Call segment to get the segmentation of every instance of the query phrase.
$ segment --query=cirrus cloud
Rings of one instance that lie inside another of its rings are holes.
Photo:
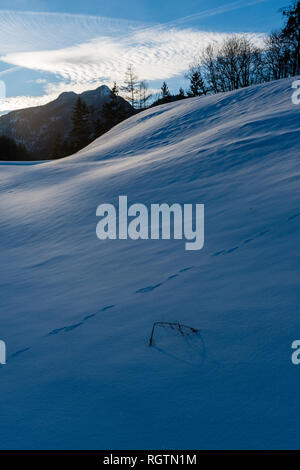
[[[129,21],[79,15],[5,12],[0,12],[0,60],[12,67],[24,68],[53,75],[53,81],[48,79],[44,85],[44,96],[29,96],[8,98],[0,103],[0,110],[8,110],[44,103],[53,99],[62,91],[70,91],[81,92],[98,86],[104,83],[110,85],[113,81],[122,82],[128,64],[133,65],[140,78],[150,81],[166,79],[183,74],[195,57],[208,43],[221,41],[226,37],[226,33],[205,32],[183,26],[179,28],[170,24],[153,26]],[[248,35],[256,42],[261,42],[262,36],[254,34]],[[41,76],[39,81],[40,85],[45,79]],[[234,2],[234,9],[241,2]]]

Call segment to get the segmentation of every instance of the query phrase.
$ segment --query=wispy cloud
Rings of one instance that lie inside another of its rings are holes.
[[[14,66],[16,67],[11,67],[0,72],[0,77],[16,71],[20,69],[20,67],[18,66]]]
[[[10,98],[0,103],[0,111],[44,103],[56,97],[60,92],[71,90],[79,92],[96,87],[104,83],[110,84],[115,80],[119,82],[123,79],[125,71],[129,64],[133,64],[139,76],[147,80],[167,79],[183,73],[199,51],[209,43],[222,41],[227,34],[199,31],[188,27],[188,22],[192,19],[219,14],[234,9],[241,8],[243,2],[237,1],[218,8],[180,19],[166,25],[148,25],[130,21],[90,16],[63,14],[40,13],[0,12],[0,60],[14,67],[1,73],[4,74],[19,67],[52,74],[57,79],[44,84],[45,95],[41,97],[24,97]],[[253,0],[245,3],[253,4],[265,0]],[[259,41],[259,37],[252,35],[253,39]]]
[[[199,20],[209,17],[215,16],[232,11],[242,9],[251,6],[266,2],[268,0],[251,0],[247,1],[243,0],[238,0],[215,8],[209,9],[191,15],[185,16],[164,25],[176,25],[185,24],[192,21]]]

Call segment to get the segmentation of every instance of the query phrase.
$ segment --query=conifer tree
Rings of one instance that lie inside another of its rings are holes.
[[[58,134],[54,143],[52,150],[52,158],[54,159],[58,159],[63,157],[64,155],[64,143],[60,133]]]
[[[199,70],[192,70],[189,76],[190,83],[190,87],[187,93],[189,97],[193,97],[197,96],[206,95],[207,91],[203,80],[201,74]]]
[[[27,151],[23,144],[18,144],[12,139],[5,136],[0,136],[0,160],[9,161],[28,161],[33,159]]]
[[[180,99],[184,99],[185,97],[185,93],[182,87],[179,88],[179,93],[178,95]]]
[[[77,151],[85,147],[90,141],[90,137],[91,131],[89,121],[89,111],[87,106],[84,101],[83,102],[79,96],[74,108],[72,118],[72,122],[73,126],[71,131],[70,136],[72,140],[74,151]]]
[[[102,129],[102,133],[107,131],[119,123],[124,120],[127,114],[124,101],[118,96],[119,89],[115,81],[110,93],[109,100],[104,104],[102,110],[103,122],[98,123],[100,133]]]
[[[167,83],[164,81],[162,86],[161,89],[161,93],[162,99],[165,103],[166,102],[170,101],[171,94],[168,87]]]
[[[94,135],[94,138],[98,138],[99,137],[106,132],[106,128],[104,124],[104,121],[99,120],[101,119],[96,119],[96,121],[94,123],[94,127],[93,131]]]
[[[288,38],[291,44],[292,54],[293,60],[291,74],[296,75],[300,73],[300,1],[295,1],[289,8],[283,9],[283,14],[286,18],[286,23],[283,29],[283,33],[286,38]]]

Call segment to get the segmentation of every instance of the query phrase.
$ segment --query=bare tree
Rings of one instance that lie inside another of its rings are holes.
[[[125,98],[129,101],[133,108],[135,108],[137,100],[137,97],[139,93],[139,85],[138,78],[136,74],[132,65],[129,65],[126,72],[125,76],[124,85],[121,90],[125,93]]]
[[[143,81],[140,81],[138,89],[138,97],[139,109],[145,109],[149,100],[152,96],[152,92],[151,94],[148,90],[148,85],[146,81],[142,80]]]
[[[264,58],[269,81],[270,80],[275,80],[288,77],[289,75],[290,50],[288,41],[282,33],[283,32],[274,32],[265,39],[265,49]]]
[[[188,75],[190,79],[191,85],[190,93],[193,95],[224,92],[234,90],[254,84],[263,81],[263,55],[261,50],[252,44],[250,40],[244,36],[234,35],[224,40],[222,44],[218,46],[214,45],[209,45],[196,61],[190,67]]]
[[[190,67],[187,76],[190,81],[190,87],[188,94],[192,96],[209,93],[216,93],[230,91],[275,79],[285,78],[300,73],[300,0],[292,2],[291,6],[283,9],[282,13],[285,18],[285,25],[279,32],[275,32],[265,39],[265,46],[261,50],[244,35],[233,35],[224,40],[221,45],[210,44],[199,57]]]
[[[218,50],[216,60],[219,71],[223,76],[226,91],[234,90],[254,84],[261,81],[259,70],[260,50],[252,44],[248,38],[241,36],[232,36],[224,41],[220,48]]]
[[[222,80],[219,84],[219,74],[217,65],[216,61],[217,53],[216,47],[214,45],[210,44],[205,50],[200,57],[198,62],[200,68],[201,66],[202,75],[205,81],[207,87],[209,91],[213,93],[217,93],[220,91],[224,91],[222,88]]]

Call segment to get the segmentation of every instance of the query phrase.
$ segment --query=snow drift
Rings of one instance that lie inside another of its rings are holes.
[[[300,232],[299,155],[300,107],[291,103],[291,80],[285,80],[206,98],[194,98],[150,109],[122,123],[78,154],[60,161],[31,165],[2,164],[0,168],[0,204],[1,270],[0,274],[1,320],[0,337],[7,344],[7,364],[1,367],[1,448],[195,449],[232,448],[297,448],[299,444],[299,402],[300,370],[290,361],[292,340],[300,338],[299,307],[299,238]],[[116,204],[119,196],[126,194],[130,203],[205,203],[205,246],[200,252],[185,251],[181,240],[117,240],[99,241],[96,236],[96,207],[103,202]],[[157,329],[152,348],[148,344],[153,322],[179,322],[200,330],[196,335],[182,336],[170,328]]]

